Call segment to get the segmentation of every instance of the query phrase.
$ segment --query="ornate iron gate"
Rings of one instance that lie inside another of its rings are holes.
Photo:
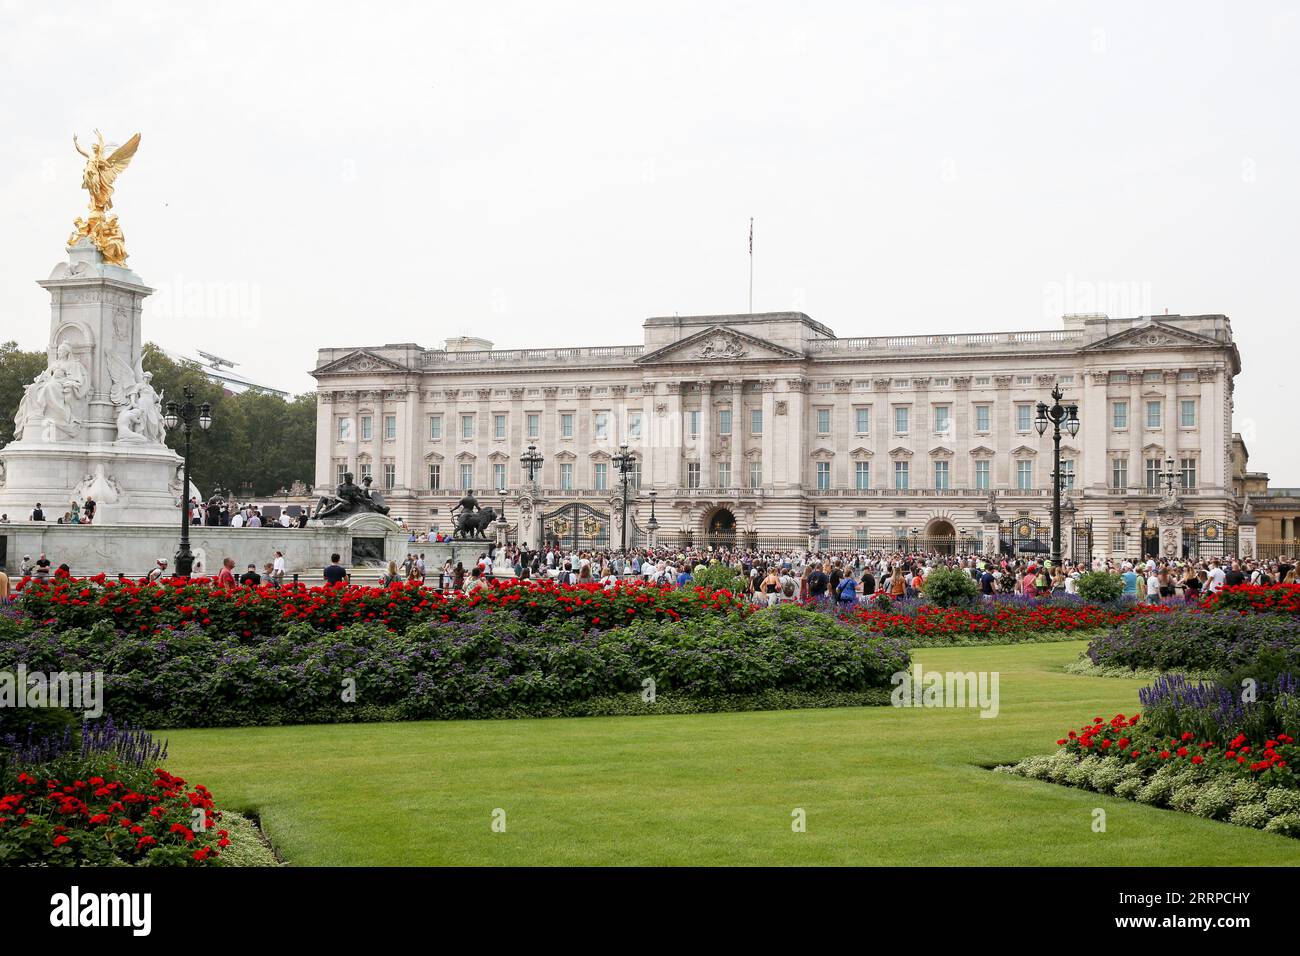
[[[574,503],[559,507],[543,516],[543,540],[548,546],[555,545],[576,550],[585,550],[610,547],[610,513],[598,511],[590,506],[582,503]]]
[[[1192,559],[1225,558],[1235,554],[1237,545],[1235,528],[1220,520],[1214,519],[1204,519],[1184,528],[1184,546],[1185,556]]]
[[[1160,550],[1159,539],[1159,530],[1157,524],[1143,519],[1140,529],[1140,541],[1141,555],[1143,559],[1158,559]]]
[[[1018,517],[1011,523],[1012,540],[1014,552],[1020,554],[1050,555],[1051,551],[1051,533],[1050,526],[1046,526],[1035,519],[1024,517]]]
[[[1076,520],[1073,527],[1071,546],[1071,559],[1078,564],[1086,564],[1092,560],[1093,538],[1092,518],[1087,518],[1080,520]]]

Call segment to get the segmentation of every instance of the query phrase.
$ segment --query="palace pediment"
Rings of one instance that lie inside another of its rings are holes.
[[[352,372],[385,372],[392,371],[407,372],[411,370],[402,365],[380,356],[366,349],[356,349],[348,354],[313,370],[312,375]]]
[[[635,361],[640,365],[694,363],[716,363],[773,359],[802,359],[800,353],[749,334],[721,325],[715,325],[642,356]]]
[[[1128,351],[1196,347],[1225,348],[1226,344],[1208,337],[1153,320],[1149,323],[1114,334],[1084,347],[1079,351],[1086,352]]]

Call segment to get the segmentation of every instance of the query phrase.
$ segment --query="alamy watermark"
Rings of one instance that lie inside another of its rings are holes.
[[[19,665],[16,671],[0,671],[0,708],[61,708],[82,711],[85,717],[93,719],[103,716],[103,672],[52,672],[28,671],[24,665]]]
[[[891,704],[896,707],[930,707],[979,708],[981,718],[992,718],[998,716],[1000,672],[949,672],[923,671],[917,662],[911,671],[898,671],[890,677],[895,688],[891,693]]]

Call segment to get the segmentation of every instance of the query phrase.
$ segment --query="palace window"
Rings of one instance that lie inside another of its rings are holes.
[[[696,438],[699,436],[700,428],[700,414],[699,410],[691,410],[687,412],[688,431],[689,437]]]
[[[1063,459],[1061,462],[1061,483],[1063,491],[1070,491],[1074,489],[1075,483],[1075,461],[1072,459]]]
[[[1128,482],[1127,472],[1128,470],[1128,458],[1120,457],[1112,459],[1111,466],[1111,488],[1114,490],[1122,490],[1127,488]]]
[[[441,464],[431,464],[428,465],[428,486],[429,490],[437,491],[441,489]]]
[[[1114,429],[1119,430],[1128,428],[1128,401],[1116,401],[1112,403],[1112,425]]]
[[[1196,426],[1196,401],[1185,399],[1180,401],[1180,426],[1189,428]]]
[[[762,409],[751,409],[750,414],[750,430],[752,435],[761,435],[763,432],[763,414]]]
[[[396,415],[385,415],[383,420],[384,436],[384,441],[395,441],[397,437],[397,420]]]
[[[1026,375],[1018,375],[1016,378],[1016,385],[1032,385],[1032,376]]]
[[[909,462],[908,461],[894,461],[894,488],[897,490],[906,490],[910,487]]]
[[[1183,458],[1180,462],[1181,483],[1183,490],[1192,490],[1196,488],[1197,477],[1196,473],[1197,469],[1197,462],[1195,458]]]
[[[473,486],[474,471],[474,467],[472,463],[462,463],[460,466],[460,486],[461,490],[471,490]]]
[[[640,440],[642,427],[642,415],[640,411],[628,412],[627,425],[627,438],[632,441]]]
[[[988,404],[975,405],[975,430],[979,432],[990,432],[991,408]]]
[[[570,439],[574,438],[574,415],[571,413],[562,413],[560,418],[561,434],[561,438]]]
[[[362,480],[368,477],[373,477],[372,466],[370,463],[364,462],[359,464],[359,473],[358,480]]]
[[[493,486],[497,491],[505,490],[507,486],[507,471],[505,463],[493,463]]]
[[[608,413],[603,411],[595,413],[594,420],[594,436],[595,440],[602,441],[608,439],[608,431],[609,417]]]
[[[730,409],[721,409],[718,413],[718,433],[721,435],[731,435],[732,431],[732,413]]]
[[[1032,427],[1032,405],[1020,404],[1016,406],[1016,428],[1017,432],[1028,433]]]
[[[342,417],[337,420],[336,429],[337,440],[340,442],[347,442],[351,440],[352,434],[352,418]]]
[[[933,411],[934,419],[934,432],[943,433],[948,431],[950,423],[950,408],[946,405],[939,405],[934,407]]]
[[[1125,552],[1127,548],[1126,536],[1125,532],[1118,530],[1112,530],[1112,552]]]
[[[907,435],[909,431],[910,419],[910,407],[906,406],[896,406],[894,409],[894,422],[895,426],[894,430],[896,435]]]
[[[540,437],[540,413],[529,413],[526,418],[527,438],[534,439]]]
[[[640,489],[641,485],[641,464],[640,460],[633,462],[628,473],[628,480],[630,489]]]
[[[343,484],[344,482],[344,477],[347,471],[348,467],[346,462],[336,463],[336,476],[335,481],[336,485]]]
[[[975,460],[975,487],[979,490],[987,490],[991,487],[990,482],[990,462],[986,459]]]
[[[1033,462],[1030,460],[1018,460],[1016,463],[1016,487],[1020,490],[1028,490],[1033,488]]]
[[[828,435],[831,430],[831,410],[828,408],[816,408],[817,433],[820,435]]]
[[[760,488],[762,484],[762,464],[760,460],[754,460],[749,463],[749,484],[750,488]]]
[[[472,414],[463,414],[461,417],[461,430],[462,438],[468,439],[474,437],[474,420],[475,416]]]
[[[870,462],[864,461],[858,461],[854,463],[854,477],[856,490],[870,490]]]
[[[700,462],[687,462],[687,489],[698,489],[700,486]]]
[[[395,463],[389,462],[383,464],[383,474],[382,479],[384,490],[392,490],[395,486]]]
[[[974,383],[977,387],[982,386],[989,386],[991,383],[991,376],[975,376]]]
[[[493,437],[496,439],[505,439],[507,436],[506,414],[497,413],[493,415]]]
[[[1154,429],[1162,427],[1163,421],[1163,415],[1162,413],[1163,403],[1158,400],[1146,402],[1146,427],[1150,429]]]
[[[608,489],[608,464],[599,462],[594,464],[594,490],[603,491]]]
[[[1161,479],[1160,475],[1162,463],[1160,459],[1151,459],[1149,458],[1145,460],[1145,472],[1146,490],[1153,491],[1159,490],[1161,483]]]
[[[818,461],[816,464],[816,488],[819,490],[829,490],[830,486],[830,463],[825,461]]]
[[[372,416],[366,415],[360,416],[360,432],[362,441],[371,441],[373,436]]]
[[[730,462],[719,462],[717,466],[717,487],[721,489],[728,489],[731,485],[731,467]]]
[[[950,488],[949,479],[949,462],[944,460],[934,462],[934,488],[940,490],[946,490]]]
[[[857,407],[855,410],[855,433],[862,435],[870,433],[870,407]]]
[[[430,440],[440,440],[442,437],[442,415],[434,415],[429,418],[429,434]]]
[[[573,471],[574,467],[572,462],[560,462],[560,490],[569,491],[573,489]]]

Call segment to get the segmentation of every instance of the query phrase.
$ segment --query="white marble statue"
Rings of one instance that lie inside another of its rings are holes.
[[[118,353],[108,353],[107,360],[111,380],[110,400],[120,408],[116,421],[118,442],[147,442],[160,444],[165,442],[165,428],[162,412],[162,396],[152,388],[152,373],[143,371],[139,358],[133,367]]]
[[[15,416],[15,440],[37,437],[44,441],[53,441],[76,435],[82,424],[76,415],[75,403],[86,396],[90,386],[86,370],[66,342],[58,347],[55,360],[25,388]],[[28,435],[29,426],[40,426],[40,436]]]

